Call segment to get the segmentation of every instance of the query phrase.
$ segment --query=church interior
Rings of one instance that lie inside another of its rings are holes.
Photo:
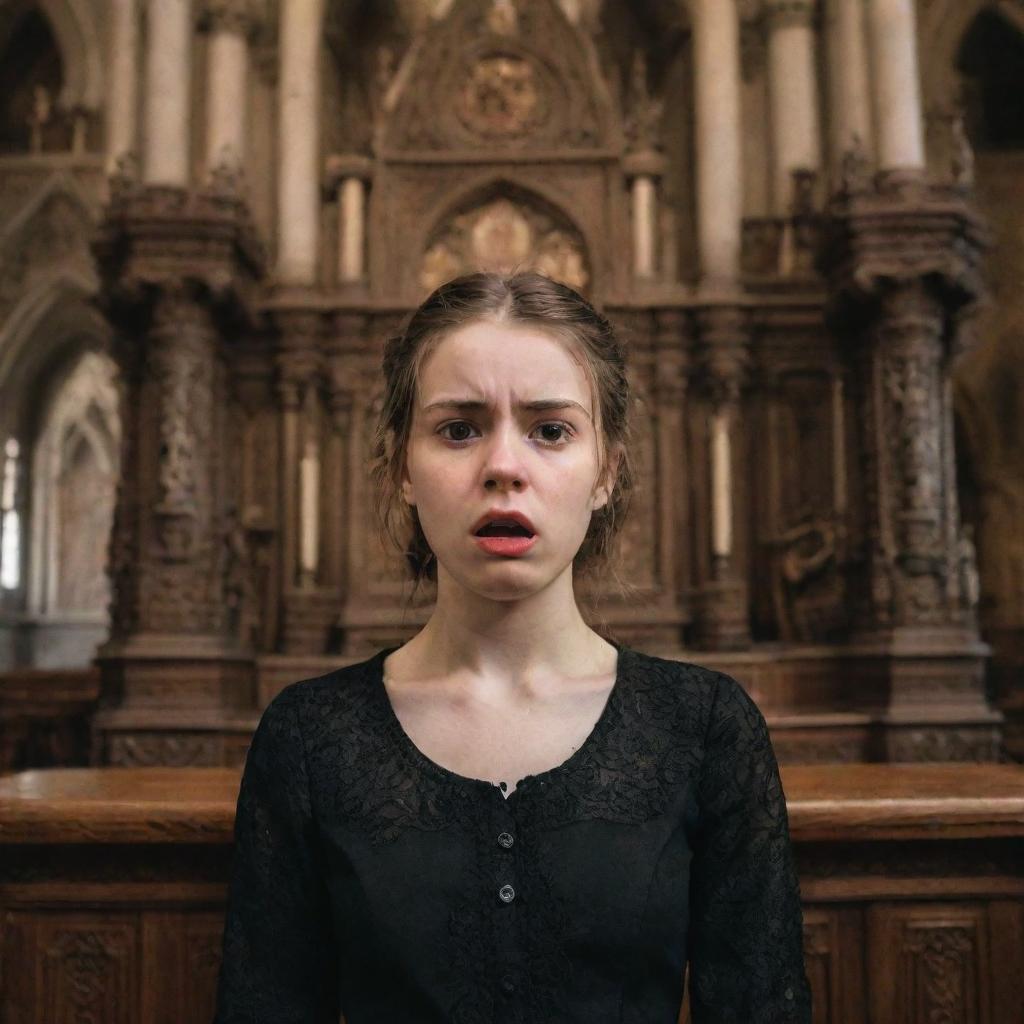
[[[804,940],[817,1022],[1024,1022],[1024,274],[1024,4],[1012,0],[5,0],[0,14],[0,1020],[138,1022],[211,1019],[238,774],[260,712],[282,688],[409,639],[431,616],[430,585],[412,594],[405,566],[375,531],[367,458],[382,399],[382,343],[438,284],[473,270],[534,269],[576,289],[611,319],[627,347],[640,481],[616,553],[616,579],[578,580],[579,602],[598,632],[655,655],[720,668],[740,681],[765,715],[783,772],[805,906]]]

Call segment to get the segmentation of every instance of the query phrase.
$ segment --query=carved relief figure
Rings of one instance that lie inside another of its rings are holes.
[[[457,98],[456,109],[460,119],[466,127],[485,136],[521,136],[526,134],[541,121],[541,94],[532,64],[520,58],[507,55],[495,55],[481,58],[473,67]]]

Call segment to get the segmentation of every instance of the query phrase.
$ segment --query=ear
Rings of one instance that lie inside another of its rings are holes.
[[[406,503],[411,506],[415,506],[413,486],[409,477],[407,465],[407,458],[403,462],[401,477],[401,488],[402,496]]]
[[[594,511],[604,507],[609,501],[614,489],[622,454],[622,447],[617,447],[609,455],[607,470],[600,486],[595,490],[594,499]]]

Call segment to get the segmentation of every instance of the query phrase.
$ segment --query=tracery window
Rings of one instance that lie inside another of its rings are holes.
[[[39,152],[68,149],[69,113],[60,109],[58,102],[64,83],[64,74],[59,51],[48,21],[38,9],[30,8],[16,22],[0,53],[0,152]]]
[[[84,355],[53,398],[33,457],[32,535],[30,605],[34,614],[80,616],[98,620],[106,618],[109,590],[106,568],[118,473],[120,430],[114,365],[109,358],[93,351]]]

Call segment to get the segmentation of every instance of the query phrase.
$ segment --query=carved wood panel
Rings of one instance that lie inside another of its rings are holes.
[[[870,1003],[871,1019],[898,1021],[932,1020],[958,1024],[1003,1024],[992,1013],[992,983],[987,914],[983,904],[882,904],[868,909],[869,942],[872,949]],[[1007,967],[1015,961],[1006,959]]]
[[[140,958],[136,914],[114,911],[101,914],[85,911],[63,911],[44,915],[18,911],[4,915],[3,973],[13,981],[13,1019],[33,1024],[78,1024],[84,1021],[101,1021],[107,1024],[135,1024],[139,1000]]]

